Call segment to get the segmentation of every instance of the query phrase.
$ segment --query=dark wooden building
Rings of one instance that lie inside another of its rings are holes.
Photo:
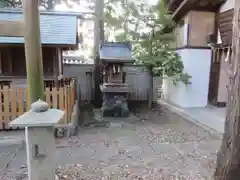
[[[43,63],[44,77],[45,81],[52,81],[58,78],[63,72],[63,64],[62,51],[65,50],[76,49],[78,46],[78,22],[80,15],[76,13],[70,13],[51,11],[40,11],[40,27],[41,33],[42,53]],[[0,84],[8,84],[12,86],[26,86],[26,63],[24,49],[24,37],[12,37],[0,36]],[[0,21],[14,21],[23,19],[21,9],[10,9],[2,8],[0,11]]]

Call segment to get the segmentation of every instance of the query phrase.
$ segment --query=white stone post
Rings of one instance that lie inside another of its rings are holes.
[[[28,173],[28,180],[55,180],[55,170],[56,166],[55,161],[55,141],[54,134],[53,129],[54,131],[54,125],[60,122],[64,115],[63,111],[56,109],[48,109],[48,104],[43,101],[39,100],[31,105],[31,110],[27,112],[10,123],[10,126],[15,127],[25,127],[25,134],[27,155]]]

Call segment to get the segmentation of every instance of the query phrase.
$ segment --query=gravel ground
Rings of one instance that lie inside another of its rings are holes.
[[[59,180],[153,180],[210,180],[215,167],[216,155],[221,142],[219,138],[196,126],[182,120],[176,115],[168,113],[160,115],[156,112],[153,111],[149,112],[142,112],[140,115],[142,120],[133,124],[118,122],[114,122],[111,127],[93,128],[82,128],[77,136],[72,137],[69,139],[62,139],[56,140],[57,149],[56,153],[57,165],[56,173]],[[4,180],[10,177],[10,179],[26,179],[26,174],[27,168],[22,165],[26,164],[26,158],[25,149],[17,154],[15,158],[7,169],[0,171],[0,179]]]

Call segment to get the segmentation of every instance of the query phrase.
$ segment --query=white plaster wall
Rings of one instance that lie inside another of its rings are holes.
[[[234,8],[234,6],[235,0],[227,0],[220,8],[220,13],[224,12],[230,9]]]
[[[186,85],[180,82],[175,86],[173,84],[171,79],[163,79],[163,96],[164,100],[169,101],[169,102],[184,108],[199,107],[205,107],[208,103],[208,97],[209,79],[211,60],[211,49],[183,49],[181,50],[177,50],[177,53],[181,56],[184,66],[184,71],[188,73],[188,74],[192,76],[190,85]]]

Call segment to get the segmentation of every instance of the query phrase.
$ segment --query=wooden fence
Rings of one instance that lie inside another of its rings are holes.
[[[25,88],[16,88],[7,86],[3,86],[0,90],[0,95],[1,99],[0,104],[0,130],[6,130],[11,129],[8,127],[8,123],[24,113],[30,109],[30,104],[28,96],[27,89]],[[73,80],[68,84],[58,88],[56,87],[46,87],[45,90],[45,95],[46,101],[49,105],[49,108],[55,108],[60,109],[65,111],[64,123],[68,123],[71,121],[71,117],[76,97],[76,85],[75,80]]]

